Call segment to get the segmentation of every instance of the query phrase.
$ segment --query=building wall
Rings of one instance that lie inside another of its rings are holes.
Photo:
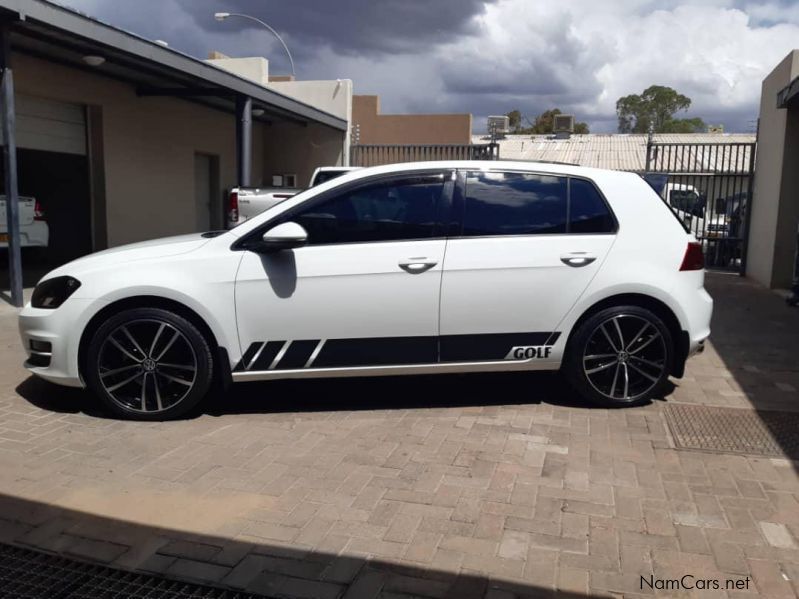
[[[353,95],[352,122],[358,131],[358,143],[363,144],[467,144],[471,143],[472,114],[434,114],[386,115],[380,114],[379,97],[366,95]]]
[[[799,135],[796,112],[777,108],[776,103],[777,93],[799,75],[799,51],[793,51],[773,70],[763,82],[760,108],[757,154],[746,271],[747,275],[769,287],[790,287],[798,217],[797,196],[799,188],[795,166],[799,157]]]
[[[307,187],[314,169],[320,166],[333,166],[342,165],[345,153],[344,132],[321,125],[311,123],[306,126],[290,123],[279,123],[265,128],[263,147],[263,170],[266,185],[271,185],[271,175],[296,174],[298,187]]]
[[[312,81],[277,81],[273,79],[269,82],[269,87],[282,94],[288,96],[334,115],[351,123],[353,108],[353,82],[348,79]],[[312,170],[318,166],[349,165],[350,128],[345,132],[335,132],[331,130],[327,133],[315,132],[305,137],[310,140],[320,136],[325,139],[325,150],[316,147],[312,152],[315,160],[321,160],[317,165],[312,161],[303,170]],[[338,143],[342,146],[341,151],[334,147],[333,139],[339,139]],[[267,161],[265,165],[267,172],[271,169]],[[301,185],[305,185],[306,179],[300,178]],[[269,137],[269,130],[265,133]]]
[[[220,55],[217,57],[213,57],[206,60],[205,62],[233,73],[239,76],[250,80],[262,86],[267,86],[269,82],[269,61],[262,57],[251,57],[233,58]]]
[[[15,90],[21,94],[99,107],[102,115],[104,157],[107,237],[110,246],[156,237],[194,231],[197,220],[194,184],[194,154],[203,153],[219,156],[220,192],[236,185],[235,116],[186,101],[167,97],[138,97],[133,86],[96,75],[22,55],[14,55]],[[253,137],[254,180],[260,183],[263,160],[262,125],[255,123]]]

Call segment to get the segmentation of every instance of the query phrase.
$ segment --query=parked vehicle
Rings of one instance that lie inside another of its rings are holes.
[[[19,205],[20,241],[21,247],[42,248],[47,248],[49,241],[49,228],[39,201],[32,197],[19,196]],[[8,235],[6,209],[6,195],[0,195],[0,248],[8,248]]]
[[[252,188],[236,187],[231,190],[228,197],[228,228],[233,228],[245,222],[264,211],[297,194],[301,190],[294,188]]]
[[[318,167],[312,175],[309,185],[310,188],[327,182],[347,173],[357,170],[362,167],[328,166],[330,167]]]
[[[693,185],[668,182],[665,188],[666,200],[689,230],[700,238],[717,238],[730,236],[730,229],[731,211],[726,211],[723,201],[717,202],[719,206],[714,206],[715,210],[708,210],[707,201]]]
[[[35,375],[62,385],[88,387],[116,416],[152,420],[178,417],[200,403],[215,379],[225,382],[299,378],[494,371],[560,370],[585,399],[610,408],[641,404],[662,393],[669,375],[682,376],[686,359],[703,348],[714,302],[705,290],[702,248],[643,179],[635,174],[562,165],[487,161],[444,161],[380,166],[356,171],[287,199],[229,231],[187,235],[118,247],[76,260],[44,276],[20,316],[21,339],[29,356],[26,366]]]
[[[280,187],[266,188],[243,188],[237,187],[230,191],[229,199],[228,220],[228,229],[236,226],[269,208],[299,193],[301,189]],[[314,172],[311,178],[309,187],[313,187],[329,181],[359,168],[360,167],[319,167]]]

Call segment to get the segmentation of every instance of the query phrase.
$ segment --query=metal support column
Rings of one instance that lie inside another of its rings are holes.
[[[237,182],[239,187],[246,187],[251,185],[252,149],[252,98],[245,96],[237,96],[236,101],[236,139],[237,161]]]
[[[23,296],[19,217],[19,198],[17,178],[17,164],[15,130],[15,112],[13,75],[10,63],[9,25],[3,23],[0,27],[0,70],[2,70],[2,81],[0,85],[0,105],[2,105],[2,128],[4,139],[3,153],[5,172],[5,197],[8,241],[9,277],[12,305],[19,307],[23,305]]]

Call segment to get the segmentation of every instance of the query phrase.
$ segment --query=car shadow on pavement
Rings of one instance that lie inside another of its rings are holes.
[[[482,373],[311,379],[240,383],[232,385],[225,391],[214,391],[199,407],[185,418],[192,418],[204,414],[219,416],[235,414],[334,411],[382,410],[504,405],[545,404],[562,407],[595,408],[579,397],[560,373],[548,372],[524,373]],[[30,377],[17,386],[16,392],[33,405],[42,409],[62,413],[82,413],[95,417],[111,417],[86,390],[56,386],[35,377]],[[669,383],[667,393],[674,387]]]
[[[160,578],[162,582],[134,579],[141,597],[150,585],[167,588],[165,580],[176,580],[256,593],[265,597],[428,597],[528,599],[546,597],[585,599],[589,595],[564,589],[588,586],[582,577],[556,576],[555,565],[531,564],[524,572],[520,567],[513,578],[455,567],[449,571],[430,563],[423,544],[410,546],[419,562],[395,562],[362,552],[349,553],[345,547],[333,549],[338,535],[320,536],[320,546],[331,545],[328,550],[256,536],[253,531],[259,528],[259,522],[230,517],[228,525],[242,522],[242,532],[235,535],[191,533],[165,526],[155,520],[147,523],[125,520],[30,499],[0,493],[0,542],[127,571],[150,574]],[[56,596],[67,598],[81,596],[81,583],[96,589],[108,572],[95,569],[83,581],[77,577],[62,580],[47,571],[47,558],[38,557],[27,569],[17,566],[13,578],[1,576],[14,564],[0,563],[0,577],[32,597]],[[161,597],[173,594],[152,592],[146,596]],[[220,596],[208,588],[201,596]]]

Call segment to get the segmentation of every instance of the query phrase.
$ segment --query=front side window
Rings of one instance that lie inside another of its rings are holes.
[[[312,245],[407,240],[430,238],[436,236],[438,217],[444,185],[444,175],[416,175],[371,183],[342,192],[334,197],[292,214],[291,220],[303,226],[308,233],[308,243]]]
[[[565,233],[567,221],[567,178],[532,174],[493,172],[473,172],[467,174],[463,224],[463,236],[513,235]]]

